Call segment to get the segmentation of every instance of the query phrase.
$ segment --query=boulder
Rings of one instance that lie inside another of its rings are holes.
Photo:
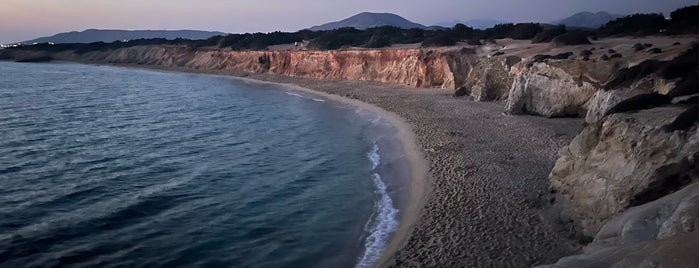
[[[539,266],[548,268],[583,267],[699,267],[699,254],[697,254],[697,245],[699,245],[699,193],[699,183],[694,183],[672,194],[652,202],[636,207],[631,208],[622,214],[613,218],[605,224],[592,242],[584,248],[581,254],[566,257],[551,265]]]
[[[620,113],[609,115],[596,123],[590,124],[566,146],[560,150],[559,157],[549,177],[552,189],[556,192],[556,204],[577,224],[584,235],[595,236],[605,222],[630,207],[650,202],[659,197],[677,190],[688,182],[678,174],[698,164],[695,153],[699,151],[699,136],[696,126],[687,129],[669,132],[664,127],[687,110],[687,106],[668,106],[628,113]]]

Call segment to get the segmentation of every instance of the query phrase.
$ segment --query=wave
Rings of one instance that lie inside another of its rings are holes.
[[[317,98],[308,97],[301,94],[296,93],[286,91],[288,92],[285,92],[287,95],[294,96],[306,99],[309,99],[318,102],[325,102],[325,100]]]
[[[185,177],[172,179],[162,184],[158,184],[144,188],[136,192],[125,193],[116,197],[97,202],[89,206],[76,210],[65,212],[58,212],[37,220],[35,223],[25,226],[6,234],[0,234],[0,241],[9,239],[14,236],[19,236],[27,238],[36,236],[41,233],[59,229],[96,219],[106,217],[110,215],[137,205],[145,201],[149,197],[165,192],[189,183],[202,174],[209,166],[203,165]]]
[[[374,203],[375,212],[367,224],[365,229],[369,234],[366,239],[364,247],[365,249],[356,266],[357,268],[371,267],[380,257],[392,233],[394,232],[398,225],[397,215],[399,211],[394,207],[393,202],[388,193],[386,184],[382,181],[381,177],[378,173],[374,172],[371,177],[375,187],[375,192],[379,197]],[[374,143],[371,150],[367,155],[372,163],[372,171],[376,171],[376,168],[381,164],[380,157],[378,153],[379,149],[378,145]]]
[[[373,144],[371,151],[368,153],[368,157],[372,163],[372,170],[375,170],[380,164],[380,157],[378,153],[378,151],[379,149],[377,144]]]

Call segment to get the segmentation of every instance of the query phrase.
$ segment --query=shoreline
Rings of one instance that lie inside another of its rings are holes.
[[[358,108],[380,116],[396,129],[394,137],[400,144],[402,153],[409,168],[409,179],[407,203],[404,208],[399,211],[401,215],[398,226],[391,236],[379,259],[372,267],[383,267],[400,248],[406,243],[412,228],[417,220],[426,199],[430,191],[429,162],[425,157],[413,131],[413,126],[397,114],[386,110],[378,106],[357,100],[304,87],[294,84],[254,79],[247,77],[232,75],[226,75],[235,79],[252,83],[276,85],[292,90],[317,96],[346,105]],[[165,71],[173,71],[166,68]]]
[[[405,245],[413,228],[419,217],[421,210],[431,190],[429,172],[429,161],[425,158],[418,140],[413,131],[413,126],[397,114],[386,110],[378,106],[358,100],[305,87],[291,83],[285,83],[251,78],[246,74],[232,74],[228,72],[215,72],[196,70],[185,68],[173,68],[158,66],[151,66],[124,64],[107,64],[65,61],[71,63],[111,66],[173,72],[220,75],[251,83],[274,85],[317,96],[346,105],[358,108],[380,116],[396,129],[394,137],[401,145],[401,150],[405,157],[405,161],[409,168],[409,179],[407,203],[400,211],[399,225],[392,234],[378,261],[371,267],[385,267],[395,253]]]
[[[451,90],[414,88],[407,86],[361,81],[334,81],[266,74],[237,73],[228,71],[205,70],[171,67],[72,61],[78,63],[193,73],[215,74],[297,87],[332,99],[339,98],[386,111],[387,118],[399,118],[404,139],[414,138],[415,143],[406,151],[423,152],[426,175],[420,186],[413,179],[411,189],[422,189],[421,196],[411,191],[411,213],[405,213],[376,267],[428,266],[496,266],[525,267],[553,262],[576,251],[580,245],[543,215],[545,202],[539,199],[548,191],[548,175],[556,159],[558,150],[578,134],[581,128],[579,119],[556,118],[552,119],[532,116],[504,116],[502,104],[474,102],[464,98],[453,98]],[[420,154],[412,154],[413,159]]]
[[[383,250],[382,257],[372,267],[383,267],[395,253],[407,242],[410,232],[418,218],[425,200],[428,196],[430,191],[430,178],[428,174],[429,164],[423,154],[416,137],[413,132],[413,127],[397,114],[385,110],[380,107],[365,102],[307,88],[292,84],[288,84],[271,82],[266,83],[270,83],[287,87],[294,90],[324,97],[324,98],[359,108],[380,116],[391,124],[396,130],[395,138],[400,142],[402,152],[409,167],[410,180],[408,202],[403,210],[401,210],[401,215],[398,228],[394,231],[387,245]],[[266,82],[266,81],[240,77],[237,78],[247,80],[258,82]]]

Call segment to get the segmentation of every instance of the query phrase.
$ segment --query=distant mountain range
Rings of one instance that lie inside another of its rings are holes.
[[[564,19],[552,22],[552,24],[562,24],[571,27],[596,28],[600,27],[608,22],[623,16],[623,15],[612,14],[605,12],[599,12],[595,13],[589,12],[581,12]]]
[[[412,22],[398,15],[390,13],[376,13],[364,12],[339,21],[332,22],[310,28],[308,29],[314,31],[327,30],[331,30],[346,27],[353,27],[357,29],[364,29],[383,26],[393,26],[404,29],[419,28],[423,29],[427,28],[426,26]]]
[[[89,43],[102,41],[103,42],[111,42],[119,40],[131,40],[145,38],[157,38],[174,39],[178,38],[191,39],[205,39],[217,35],[225,35],[227,33],[210,31],[184,30],[109,30],[90,29],[80,32],[75,31],[57,34],[52,36],[39,38],[20,42],[25,44],[54,42],[55,43]]]
[[[180,38],[196,40],[209,38],[216,35],[226,35],[227,33],[212,31],[182,30],[111,30],[89,29],[80,32],[76,31],[56,34],[52,36],[39,38],[20,42],[24,44],[41,43],[74,43],[109,42],[120,40],[127,40],[157,38],[173,39]],[[345,19],[312,27],[307,29],[314,31],[338,29],[344,27],[353,27],[359,29],[364,29],[389,25],[405,29],[417,28],[424,29],[439,29],[443,27],[449,28],[459,23],[478,29],[484,29],[507,22],[490,19],[474,19],[465,21],[457,20],[442,23],[428,27],[408,20],[398,15],[390,13],[379,13],[363,12]],[[554,25],[562,24],[569,27],[582,28],[596,28],[610,21],[623,16],[604,12],[580,12],[567,18],[551,22]]]

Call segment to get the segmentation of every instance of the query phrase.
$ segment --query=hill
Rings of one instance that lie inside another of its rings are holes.
[[[552,24],[562,24],[571,27],[597,28],[603,25],[608,22],[623,16],[624,15],[620,15],[612,14],[605,12],[599,12],[595,13],[589,12],[581,12],[573,15],[567,18],[560,20],[552,22]]]
[[[418,28],[422,29],[427,28],[423,25],[412,22],[398,15],[390,13],[376,13],[365,12],[358,14],[340,21],[332,22],[309,28],[309,30],[316,31],[327,30],[331,30],[346,27],[352,27],[360,30],[374,27],[387,26],[393,26],[405,29]]]
[[[227,33],[207,31],[187,30],[111,30],[89,29],[79,32],[75,31],[56,34],[52,36],[39,38],[20,42],[25,44],[54,42],[52,43],[78,43],[107,42],[111,42],[119,40],[128,40],[143,39],[158,38],[173,39],[180,38],[196,40],[201,39],[206,39],[216,35],[224,35]]]
[[[450,28],[459,23],[466,25],[475,29],[485,29],[490,28],[498,24],[501,24],[508,23],[503,21],[491,19],[474,19],[470,20],[464,21],[459,20],[455,20],[450,22],[445,22],[439,23],[436,25],[445,27]]]

